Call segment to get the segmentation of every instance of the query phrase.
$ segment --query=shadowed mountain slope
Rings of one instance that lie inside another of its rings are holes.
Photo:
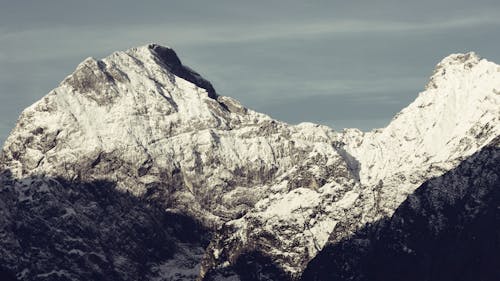
[[[443,175],[425,182],[399,206],[392,217],[364,227],[351,237],[336,244],[326,246],[309,264],[303,275],[301,280],[325,280],[390,281],[394,280],[423,281],[437,281],[498,280],[500,271],[500,139],[498,138],[489,145],[462,162],[459,166]]]

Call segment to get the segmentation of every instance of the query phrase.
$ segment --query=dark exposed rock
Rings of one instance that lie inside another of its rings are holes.
[[[171,73],[192,83],[203,89],[207,90],[209,97],[216,100],[218,96],[217,95],[211,83],[203,78],[198,73],[186,66],[181,63],[181,61],[173,49],[165,47],[155,44],[150,44],[149,48],[155,52],[159,61],[164,64]]]
[[[27,178],[20,180],[13,180],[4,176],[0,190],[0,210],[3,218],[0,222],[1,235],[0,244],[0,262],[4,267],[0,274],[14,276],[14,271],[21,280],[138,280],[156,275],[153,268],[174,258],[180,247],[204,248],[209,240],[209,234],[196,222],[185,216],[165,212],[154,203],[116,190],[113,183],[105,181],[83,182],[69,182],[61,178]]]

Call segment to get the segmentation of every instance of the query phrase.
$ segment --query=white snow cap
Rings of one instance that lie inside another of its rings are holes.
[[[438,67],[440,66],[453,65],[457,65],[471,63],[475,63],[477,64],[481,59],[480,55],[479,57],[475,52],[469,52],[465,53],[460,53],[452,54],[444,58],[438,65]]]

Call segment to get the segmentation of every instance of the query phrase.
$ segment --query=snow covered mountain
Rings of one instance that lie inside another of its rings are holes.
[[[426,181],[398,207],[392,217],[379,220],[360,229],[353,235],[337,243],[326,246],[310,263],[302,276],[301,280],[364,280],[368,281],[397,280],[428,280],[432,281],[471,280],[497,281],[500,274],[499,260],[500,214],[500,138],[496,137],[491,143],[463,161],[455,168],[441,176]]]
[[[1,266],[21,280],[81,280],[91,278],[114,280],[136,280],[140,278],[155,280],[256,280],[299,279],[310,261],[327,245],[333,245],[352,236],[366,225],[391,216],[402,202],[423,183],[457,167],[462,161],[492,142],[500,134],[500,67],[471,53],[452,55],[440,62],[426,89],[385,128],[366,133],[353,129],[336,132],[327,127],[309,123],[289,125],[246,108],[233,99],[217,95],[211,84],[194,71],[183,65],[173,50],[154,44],[122,51],[101,60],[87,59],[53,91],[23,112],[3,148],[1,156],[2,181],[0,206],[2,231],[0,238]],[[46,243],[35,243],[36,237],[45,237]],[[45,229],[43,236],[38,229]]]

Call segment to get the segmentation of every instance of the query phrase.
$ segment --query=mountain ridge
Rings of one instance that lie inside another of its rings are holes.
[[[500,175],[498,167],[500,158],[500,137],[496,137],[492,142],[463,161],[456,167],[441,176],[429,179],[415,190],[397,209],[391,217],[384,218],[359,230],[351,237],[326,247],[311,261],[300,280],[442,280],[496,280],[500,273],[496,265],[500,259],[498,253],[499,241],[498,236],[499,229],[491,226],[500,219],[499,206],[500,199],[498,190]]]
[[[38,177],[61,178],[71,182],[110,181],[118,190],[157,204],[167,212],[186,215],[201,224],[213,236],[202,260],[198,260],[199,278],[242,278],[232,268],[239,258],[254,251],[274,261],[287,279],[298,279],[310,260],[325,247],[347,238],[364,225],[392,215],[396,209],[418,186],[432,177],[440,176],[489,143],[500,134],[499,115],[500,66],[480,58],[473,53],[449,55],[439,63],[425,91],[411,104],[400,112],[386,128],[363,133],[355,128],[337,132],[328,127],[309,123],[290,125],[246,108],[232,98],[217,95],[211,84],[189,68],[185,67],[172,49],[152,44],[116,53],[101,60],[87,59],[55,89],[41,100],[24,111],[2,150],[0,162],[3,170],[8,170],[14,178]]]

